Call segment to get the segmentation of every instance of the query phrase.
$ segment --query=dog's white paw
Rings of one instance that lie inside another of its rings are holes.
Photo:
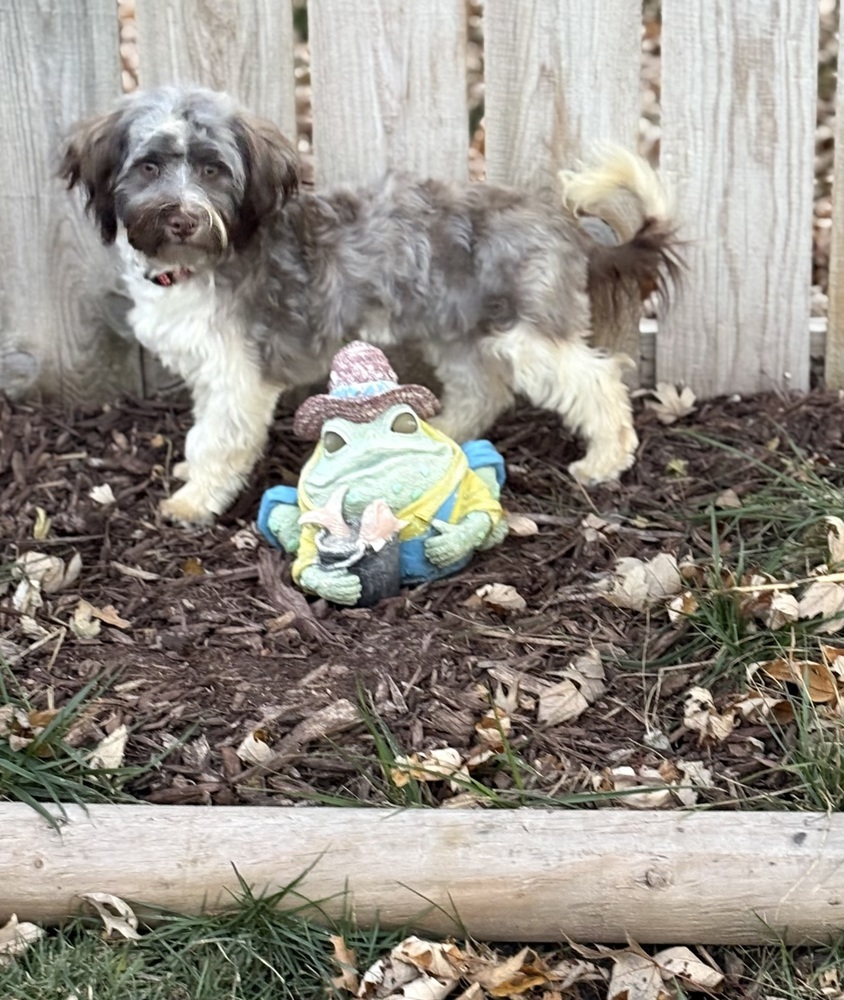
[[[585,486],[590,486],[617,480],[623,472],[629,469],[635,462],[638,438],[633,427],[625,427],[620,432],[617,440],[611,448],[592,445],[584,457],[568,466],[568,470],[575,480]]]
[[[177,491],[173,496],[162,501],[159,506],[159,510],[162,516],[168,519],[187,526],[201,526],[211,524],[215,520],[216,512],[211,509],[204,494],[192,488],[190,482]]]
[[[171,471],[173,477],[182,481],[187,482],[190,477],[190,463],[186,460],[174,464]]]

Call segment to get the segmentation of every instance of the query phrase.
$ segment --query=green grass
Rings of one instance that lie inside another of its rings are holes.
[[[53,825],[59,824],[65,804],[85,805],[96,802],[130,802],[135,800],[126,789],[130,782],[156,766],[171,748],[142,765],[105,768],[91,766],[88,756],[92,747],[71,746],[66,739],[69,731],[85,711],[88,704],[104,692],[104,685],[92,682],[81,689],[63,706],[44,729],[25,748],[12,750],[8,738],[0,738],[0,801],[18,801],[29,805],[40,813]],[[27,715],[33,708],[8,665],[0,659],[0,705],[12,704]],[[59,808],[58,812],[45,808],[48,802]]]
[[[263,898],[252,895],[245,886],[231,911],[216,916],[166,916],[136,942],[102,941],[97,924],[80,918],[45,936],[5,971],[0,970],[0,996],[5,1000],[88,1000],[252,1000],[322,1000],[339,994],[330,982],[338,972],[329,935],[340,933],[355,951],[360,967],[365,969],[402,937],[376,929],[361,932],[345,922],[321,927],[296,912],[296,890],[293,886]],[[283,897],[294,896],[294,909],[284,914],[276,909]],[[302,900],[301,908],[312,905]]]

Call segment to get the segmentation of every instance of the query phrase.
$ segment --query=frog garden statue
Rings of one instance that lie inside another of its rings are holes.
[[[478,440],[459,445],[425,421],[440,410],[437,398],[420,385],[402,385],[381,350],[360,341],[342,347],[333,360],[328,393],[308,398],[295,413],[294,432],[302,438],[319,442],[303,468],[298,487],[278,486],[266,491],[261,502],[257,526],[270,543],[296,556],[292,568],[293,579],[303,589],[341,605],[368,606],[397,593],[402,585],[416,584],[451,574],[467,564],[475,550],[489,548],[504,539],[508,529],[498,497],[504,480],[504,460],[488,441]]]

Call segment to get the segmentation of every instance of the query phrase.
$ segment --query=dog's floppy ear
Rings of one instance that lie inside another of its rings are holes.
[[[240,216],[237,238],[241,241],[247,240],[254,232],[264,218],[272,214],[297,192],[299,184],[299,158],[293,146],[274,124],[264,119],[240,112],[234,119],[233,126],[246,168],[246,189]]]
[[[87,195],[86,209],[92,213],[100,230],[104,242],[113,243],[116,236],[117,226],[114,193],[116,178],[126,152],[126,130],[121,124],[121,111],[114,111],[78,123],[70,132],[65,143],[59,176],[67,182],[68,190],[81,183]]]

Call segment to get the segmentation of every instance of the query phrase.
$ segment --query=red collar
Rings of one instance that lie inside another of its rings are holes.
[[[168,287],[183,282],[193,276],[193,272],[186,268],[177,268],[171,271],[162,272],[154,275],[148,274],[147,277],[151,282],[163,287]]]

